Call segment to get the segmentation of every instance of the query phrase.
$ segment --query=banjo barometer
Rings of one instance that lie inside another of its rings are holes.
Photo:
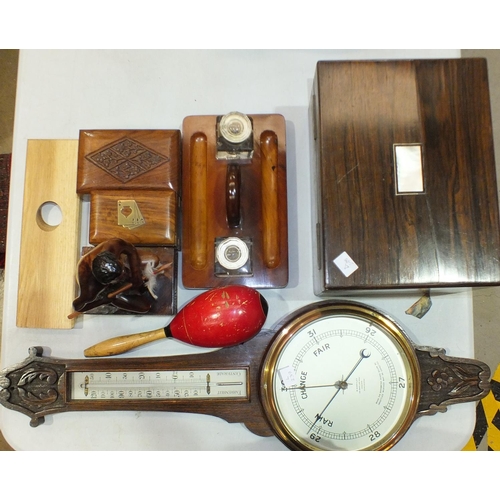
[[[275,436],[292,450],[388,450],[402,438],[417,417],[446,411],[448,405],[482,399],[490,390],[490,368],[478,360],[446,356],[444,349],[415,346],[400,325],[384,312],[359,302],[340,300],[327,300],[308,305],[287,316],[274,331],[263,331],[246,343],[202,354],[166,357],[78,359],[68,360],[44,357],[41,348],[31,348],[29,357],[17,365],[0,371],[0,402],[6,407],[30,416],[32,427],[42,423],[45,415],[68,411],[126,410],[189,412],[213,415],[231,422],[243,422],[250,431],[262,436]]]

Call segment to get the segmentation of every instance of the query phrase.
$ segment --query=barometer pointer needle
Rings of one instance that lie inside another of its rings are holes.
[[[347,382],[357,368],[364,359],[368,358],[372,354],[367,349],[363,349],[360,353],[360,357],[350,372],[347,376],[342,382]],[[324,413],[340,391],[342,386],[338,386],[336,391],[332,397],[324,408],[321,413],[317,415],[316,419],[310,428],[308,432],[310,432],[321,418]],[[337,384],[332,384],[335,385]]]
[[[303,385],[286,387],[281,390],[285,391],[294,390],[299,390],[317,388],[335,387],[339,387],[339,381],[336,382],[332,384],[315,385],[311,385],[309,386]]]

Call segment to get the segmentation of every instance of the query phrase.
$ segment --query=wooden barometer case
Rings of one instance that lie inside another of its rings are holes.
[[[0,372],[0,403],[5,407],[28,415],[34,428],[43,422],[46,415],[69,411],[169,411],[207,414],[217,416],[229,422],[243,422],[252,433],[263,436],[275,435],[292,450],[387,450],[400,440],[417,417],[446,411],[448,406],[456,403],[476,401],[486,396],[490,389],[490,368],[478,360],[446,356],[443,349],[415,346],[395,321],[375,308],[357,302],[330,300],[311,304],[287,316],[273,332],[263,331],[248,342],[209,353],[166,357],[75,359],[59,359],[43,356],[42,347],[30,348],[27,359]]]
[[[229,284],[242,284],[259,288],[280,288],[286,286],[288,279],[287,183],[286,176],[286,125],[282,115],[248,115],[238,112],[232,112],[225,115],[193,116],[185,117],[183,124],[182,236],[182,282],[186,288],[208,288]]]

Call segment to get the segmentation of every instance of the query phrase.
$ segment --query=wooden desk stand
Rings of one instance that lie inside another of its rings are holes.
[[[288,253],[285,119],[280,115],[248,115],[253,134],[243,143],[239,153],[221,153],[223,140],[218,134],[220,116],[191,116],[184,119],[183,126],[183,196],[182,282],[188,288],[206,288],[230,284],[240,284],[260,288],[274,288],[287,286],[288,278]]]

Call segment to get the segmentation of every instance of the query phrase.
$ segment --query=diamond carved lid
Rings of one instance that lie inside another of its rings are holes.
[[[179,187],[181,154],[180,149],[181,139],[180,130],[152,129],[103,129],[99,130],[80,130],[79,139],[77,192],[82,195],[91,193],[95,191],[118,190],[130,191],[143,190],[172,190],[178,193]]]
[[[171,160],[137,141],[125,137],[85,156],[85,158],[121,182],[126,183],[158,167],[166,162]]]

